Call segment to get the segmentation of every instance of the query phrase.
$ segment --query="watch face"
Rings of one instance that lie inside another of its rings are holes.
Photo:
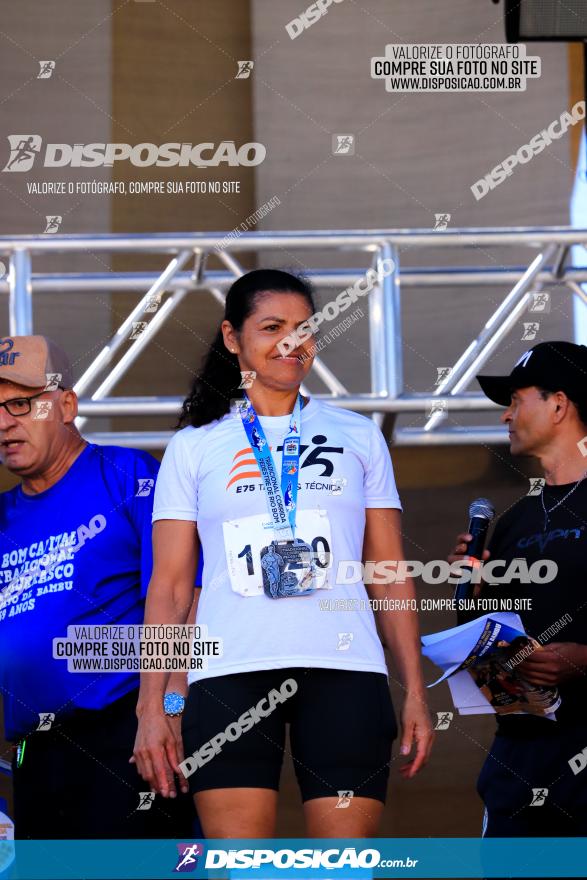
[[[165,713],[172,715],[181,713],[183,711],[185,704],[185,699],[179,693],[166,693],[164,699],[163,704]]]

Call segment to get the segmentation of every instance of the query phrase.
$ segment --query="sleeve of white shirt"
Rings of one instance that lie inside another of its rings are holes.
[[[368,467],[364,475],[365,508],[393,508],[402,509],[401,503],[396,485],[390,452],[382,433],[375,423],[371,422],[369,458]]]
[[[188,434],[192,435],[189,439],[193,439],[193,432],[184,429],[175,434],[166,449],[159,471],[156,483],[153,509],[152,522],[163,519],[198,521],[197,484],[195,473],[195,457],[193,453],[193,444],[188,442]]]

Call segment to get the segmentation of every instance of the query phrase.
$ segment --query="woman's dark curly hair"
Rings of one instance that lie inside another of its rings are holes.
[[[241,377],[237,355],[230,352],[225,346],[220,326],[194,380],[189,394],[184,401],[177,427],[189,425],[199,427],[221,418],[230,411],[230,400],[243,397],[243,390],[239,388]],[[237,332],[241,330],[244,322],[254,310],[258,299],[265,292],[289,292],[301,295],[306,299],[313,313],[315,309],[312,288],[306,280],[284,271],[271,269],[259,269],[247,273],[235,281],[230,288],[226,297],[224,319],[228,321]]]

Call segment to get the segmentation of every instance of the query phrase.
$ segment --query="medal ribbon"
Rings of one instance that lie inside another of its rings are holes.
[[[298,394],[293,412],[290,416],[289,429],[283,440],[283,447],[281,473],[281,485],[279,485],[275,467],[269,444],[252,403],[246,394],[243,399],[245,403],[240,409],[242,424],[254,455],[265,487],[267,504],[274,530],[280,532],[280,538],[293,539],[295,532],[298,486],[300,446],[301,408],[301,395]]]

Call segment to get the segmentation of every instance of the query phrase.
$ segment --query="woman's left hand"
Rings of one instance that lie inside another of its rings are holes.
[[[415,756],[399,768],[403,777],[408,779],[414,777],[428,761],[435,735],[433,731],[430,717],[425,697],[422,693],[408,692],[404,701],[401,713],[401,736],[400,755],[409,755],[415,744],[416,750]]]

